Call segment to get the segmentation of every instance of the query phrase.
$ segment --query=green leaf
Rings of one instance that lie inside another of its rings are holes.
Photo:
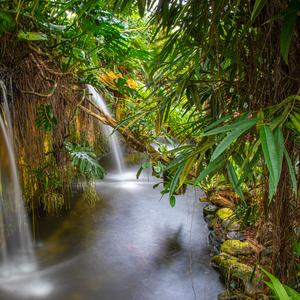
[[[282,169],[283,156],[285,147],[284,139],[282,131],[283,130],[279,127],[277,127],[274,132],[274,140],[276,145],[278,157],[279,164],[278,177],[279,179]]]
[[[234,141],[245,132],[255,125],[257,121],[257,119],[245,119],[247,120],[243,120],[242,124],[238,127],[232,130],[222,141],[217,147],[213,153],[211,159],[211,161],[215,160],[217,158],[230,146],[231,146]]]
[[[225,161],[223,160],[219,157],[219,158],[215,160],[210,162],[206,168],[201,172],[200,171],[200,175],[195,179],[194,186],[198,185],[201,181],[205,179],[205,177],[209,175],[213,172],[220,168]]]
[[[284,145],[283,138],[280,137],[280,132],[276,134],[276,141],[271,129],[268,125],[263,125],[260,130],[260,139],[265,160],[270,175],[269,180],[269,200],[271,200],[274,195],[276,191],[280,176],[282,164],[282,154]]]
[[[287,293],[283,285],[282,284],[275,276],[263,269],[262,270],[268,277],[271,281],[275,293],[279,298],[281,300],[290,300],[290,298]]]
[[[169,199],[170,206],[173,207],[174,207],[176,203],[176,199],[174,195],[171,195]]]
[[[72,50],[72,52],[75,58],[79,60],[85,60],[86,58],[85,52],[81,49],[74,47]]]
[[[137,180],[138,179],[143,170],[148,168],[152,166],[150,162],[144,162],[139,169],[136,175]]]
[[[39,32],[28,32],[20,31],[17,36],[20,39],[31,41],[46,41],[48,39],[46,34]]]
[[[284,154],[285,158],[287,161],[289,172],[292,184],[294,194],[297,196],[297,181],[295,173],[294,167],[287,151],[285,147],[284,148]]]
[[[283,21],[280,37],[280,51],[283,58],[286,64],[288,64],[288,58],[289,50],[296,22],[297,16],[296,14],[292,14],[294,15],[289,15],[285,17],[284,22]]]
[[[287,293],[291,298],[293,300],[300,300],[300,295],[297,291],[290,287],[286,285],[284,285],[284,287]]]
[[[204,136],[206,136],[215,135],[220,133],[224,133],[236,128],[242,124],[247,116],[248,115],[243,115],[243,116],[239,118],[239,119],[232,123],[227,125],[224,125],[220,127],[212,129],[208,131],[204,132]],[[210,127],[206,127],[206,129],[208,128]],[[217,122],[214,123],[217,124]]]
[[[237,176],[231,163],[228,163],[227,167],[228,173],[228,174],[230,181],[231,182],[233,187],[236,192],[240,197],[243,202],[245,202],[245,198],[242,190]]]
[[[251,16],[251,21],[253,22],[259,14],[265,5],[267,1],[265,0],[256,0],[254,6]]]
[[[0,11],[0,35],[13,29],[15,25],[15,23],[12,17],[7,13],[3,11]]]
[[[175,173],[175,174],[172,179],[170,185],[170,189],[169,191],[170,197],[173,195],[177,187],[177,184],[179,180],[181,174],[184,168],[185,163],[184,165],[184,163],[178,167]]]

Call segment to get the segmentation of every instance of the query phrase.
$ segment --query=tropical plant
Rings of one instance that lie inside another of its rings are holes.
[[[154,114],[156,134],[160,132],[161,128],[169,126],[170,113],[175,109],[180,109],[182,115],[189,113],[189,119],[182,128],[190,132],[190,136],[176,149],[169,153],[172,160],[167,167],[168,173],[172,177],[169,192],[169,198],[174,204],[174,193],[186,180],[190,181],[190,173],[195,174],[194,185],[198,185],[209,178],[217,175],[228,181],[244,203],[252,200],[245,197],[245,191],[249,195],[253,188],[265,190],[257,194],[262,195],[260,203],[265,218],[271,218],[273,226],[273,266],[275,273],[284,280],[293,266],[287,258],[291,247],[290,238],[293,233],[290,229],[296,221],[295,209],[298,205],[298,175],[296,167],[299,159],[299,78],[297,56],[299,46],[295,38],[300,31],[297,13],[300,8],[299,1],[276,0],[271,2],[260,0],[247,2],[241,1],[179,1],[173,0],[151,1],[115,0],[115,10],[129,12],[131,7],[137,7],[142,16],[145,12],[151,18],[154,30],[153,36],[160,48],[152,64],[148,68],[148,84],[150,90],[142,116]]]
[[[264,269],[262,269],[263,273],[269,278],[270,282],[266,281],[263,282],[269,287],[269,288],[275,297],[276,299],[283,300],[300,300],[300,295],[297,291],[290,287],[281,283],[278,278],[277,278],[273,275]]]
[[[96,158],[96,156],[90,148],[86,146],[76,145],[72,144],[68,142],[65,142],[65,147],[71,159],[72,163],[73,166],[78,170],[79,174],[83,175],[89,178],[98,178],[102,179],[104,176],[105,172],[101,165],[99,163]]]

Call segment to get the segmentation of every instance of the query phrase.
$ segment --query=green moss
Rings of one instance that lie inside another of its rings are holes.
[[[223,252],[220,253],[220,254],[213,257],[212,262],[218,267],[220,272],[228,279],[237,281],[238,283],[242,285],[247,295],[251,296],[262,292],[262,284],[260,280],[261,275],[256,271],[253,275],[254,267],[250,266],[239,261],[238,258]]]
[[[226,240],[221,246],[221,251],[235,256],[236,255],[250,255],[253,251],[250,245],[247,241],[231,240]]]
[[[234,213],[232,209],[228,208],[221,208],[217,211],[216,215],[217,213],[217,215],[222,221],[228,219],[232,217]]]

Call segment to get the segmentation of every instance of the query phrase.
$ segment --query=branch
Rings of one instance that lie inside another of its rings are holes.
[[[120,125],[117,129],[121,135],[125,138],[134,149],[140,152],[146,152],[151,158],[155,160],[159,160],[162,162],[166,163],[170,160],[168,158],[164,156],[153,147],[150,144],[141,142],[130,130],[121,126]],[[101,108],[91,101],[89,100],[90,103],[98,110],[100,114],[98,114],[88,109],[82,105],[78,105],[79,108],[90,115],[98,120],[102,123],[106,125],[110,126],[115,129],[118,125],[117,121],[115,120],[110,116],[104,113],[101,109]]]

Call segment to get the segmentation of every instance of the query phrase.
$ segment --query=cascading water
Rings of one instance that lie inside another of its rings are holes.
[[[116,134],[113,134],[113,129],[109,126],[105,126],[104,124],[103,129],[105,135],[108,140],[110,148],[113,154],[115,163],[117,168],[120,174],[124,169],[124,164],[122,152],[121,147],[119,143],[118,138]],[[102,96],[97,92],[93,86],[87,84],[87,88],[95,104],[97,104],[105,114],[111,116],[111,114]]]
[[[30,231],[26,213],[23,202],[21,188],[20,188],[17,168],[13,144],[12,131],[12,126],[9,108],[7,100],[7,94],[5,84],[0,80],[0,96],[1,100],[0,123],[0,248],[2,261],[0,267],[0,277],[18,276],[21,273],[32,271],[36,269],[36,263]]]

